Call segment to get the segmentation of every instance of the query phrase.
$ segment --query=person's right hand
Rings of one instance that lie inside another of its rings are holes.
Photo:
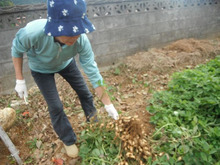
[[[17,78],[16,83],[15,90],[18,94],[20,98],[25,98],[23,97],[27,98],[28,96],[28,94],[25,80],[18,80]]]

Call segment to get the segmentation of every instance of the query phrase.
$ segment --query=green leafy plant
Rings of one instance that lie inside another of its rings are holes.
[[[174,74],[168,85],[168,90],[155,93],[151,101],[151,105],[146,109],[153,114],[150,121],[156,125],[156,130],[152,138],[154,152],[162,153],[166,153],[164,156],[158,157],[155,162],[159,164],[165,161],[171,164],[201,164],[212,165],[220,162],[220,88],[220,55],[216,59],[212,60],[206,64],[200,65],[194,69],[189,69]]]
[[[79,154],[82,159],[81,165],[85,165],[92,164],[98,165],[102,165],[117,164],[118,160],[118,155],[120,151],[120,149],[119,140],[114,138],[115,136],[113,129],[110,129],[106,128],[106,123],[99,123],[95,124],[87,125],[87,128],[83,131],[82,132],[80,136],[80,150]]]
[[[10,155],[11,156],[7,156],[8,159],[11,165],[14,164],[16,164],[16,161],[14,157]]]
[[[112,101],[114,101],[116,99],[114,95],[112,94],[115,92],[117,92],[117,88],[116,88],[113,86],[107,85],[104,80],[102,81],[97,81],[99,82],[97,83],[100,87],[101,86],[105,88],[105,92],[107,93],[111,100]]]
[[[119,68],[116,68],[114,72],[115,75],[120,75],[121,72]]]
[[[33,164],[34,163],[34,159],[35,158],[29,157],[23,162],[26,164]]]
[[[12,1],[10,0],[1,0],[0,4],[0,8],[1,7],[13,6],[14,5]]]
[[[34,139],[27,142],[27,144],[28,144],[30,149],[36,149],[37,147],[36,143],[37,145],[37,138],[34,138]]]

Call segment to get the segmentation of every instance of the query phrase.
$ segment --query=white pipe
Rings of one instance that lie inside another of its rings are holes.
[[[0,125],[0,136],[3,141],[8,148],[11,153],[11,154],[16,160],[18,164],[18,165],[22,165],[23,163],[20,157],[19,156],[19,152],[14,145],[10,139],[7,134]]]

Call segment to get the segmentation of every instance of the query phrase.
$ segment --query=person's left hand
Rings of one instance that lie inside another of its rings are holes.
[[[108,113],[109,116],[116,120],[118,120],[119,116],[118,113],[113,104],[109,104],[111,105],[105,105],[105,108]]]

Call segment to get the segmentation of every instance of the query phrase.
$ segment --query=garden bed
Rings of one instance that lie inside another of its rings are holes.
[[[108,69],[107,71],[101,72],[107,85],[106,87],[116,108],[119,112],[121,117],[132,117],[136,116],[138,120],[136,124],[133,123],[135,128],[141,127],[141,132],[139,128],[131,130],[133,134],[138,134],[142,133],[139,138],[149,139],[146,145],[150,154],[142,155],[154,159],[158,156],[162,156],[165,154],[156,152],[150,145],[150,140],[155,130],[155,125],[149,122],[152,115],[146,109],[149,105],[154,91],[162,91],[167,89],[171,76],[175,72],[179,72],[185,69],[193,69],[196,65],[206,63],[220,54],[220,38],[206,40],[186,39],[177,41],[162,48],[153,48],[146,52],[140,52],[132,56],[127,57],[118,67]],[[29,92],[29,105],[22,105],[16,109],[17,119],[13,126],[7,133],[20,152],[21,159],[27,164],[54,164],[55,159],[62,159],[65,164],[81,164],[82,158],[72,160],[66,156],[62,144],[58,139],[51,125],[49,115],[45,101],[37,88],[33,87]],[[59,93],[64,105],[64,109],[77,135],[78,139],[77,145],[80,147],[83,142],[80,138],[82,132],[89,128],[85,123],[85,119],[78,99],[75,93],[71,90],[69,86],[61,77],[57,76],[58,88]],[[0,140],[0,160],[5,164],[15,164],[14,160],[5,146]],[[11,101],[18,99],[15,95],[0,96],[0,108],[10,106]],[[100,101],[94,96],[95,103],[100,115],[100,123],[103,119],[112,122],[107,116]],[[129,157],[124,154],[118,154],[117,163],[128,161]],[[30,112],[26,117],[23,112]],[[90,85],[89,86],[92,92],[93,91]]]

